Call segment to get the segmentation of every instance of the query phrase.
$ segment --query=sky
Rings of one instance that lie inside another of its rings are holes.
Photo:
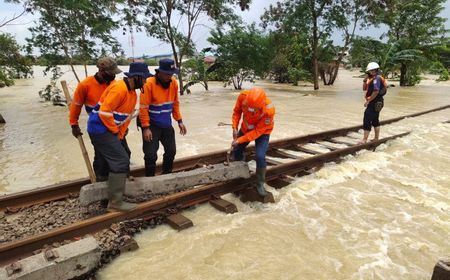
[[[134,40],[135,42],[134,53],[136,57],[142,56],[143,54],[150,55],[154,55],[170,53],[171,49],[169,45],[162,42],[143,33],[134,33]],[[20,44],[26,44],[25,38],[30,36],[29,27],[33,25],[33,21],[38,17],[28,14],[13,22],[13,24],[0,28],[0,32],[6,32],[12,34]],[[268,6],[277,2],[277,0],[253,0],[249,10],[243,12],[236,8],[237,14],[241,16],[244,21],[249,24],[253,22],[260,23],[260,17]],[[194,34],[193,39],[196,44],[198,50],[211,46],[207,41],[210,29],[214,25],[205,18],[200,21],[201,25]],[[0,1],[0,22],[7,18],[11,18],[15,14],[19,14],[22,10],[21,5],[7,3]],[[123,35],[121,30],[117,30],[113,34],[122,45],[126,56],[131,57],[133,53],[130,43],[130,39],[129,34]],[[356,31],[357,35],[368,36],[378,38],[387,30],[382,27],[371,27],[367,29]],[[446,0],[445,9],[442,16],[447,18],[446,27],[450,30],[450,0]],[[342,40],[337,32],[331,36],[335,44],[341,44]]]

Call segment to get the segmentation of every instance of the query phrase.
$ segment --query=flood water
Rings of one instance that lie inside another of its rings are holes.
[[[179,233],[164,225],[135,236],[141,249],[123,255],[98,273],[101,279],[430,279],[434,264],[440,257],[449,256],[450,164],[450,124],[441,123],[450,119],[450,109],[382,126],[381,137],[411,130],[411,135],[383,144],[375,152],[363,151],[338,164],[329,164],[314,174],[300,178],[293,184],[280,190],[268,188],[275,195],[276,204],[242,203],[231,194],[224,197],[237,205],[239,213],[227,216],[206,204],[182,213],[194,222],[194,227]],[[35,79],[17,81],[17,86],[0,89],[0,112],[8,123],[0,127],[0,192],[10,193],[83,177],[87,174],[77,142],[71,135],[67,119],[67,108],[41,103],[36,91],[47,84],[39,68],[35,68]],[[256,85],[265,87],[277,110],[272,140],[356,125],[362,122],[363,107],[361,79],[352,77],[356,72],[341,71],[336,85],[313,93],[310,87],[296,87],[260,82]],[[219,122],[230,123],[231,113],[238,92],[222,87],[220,83],[212,83],[210,92],[205,92],[199,87],[194,87],[192,95],[181,96],[181,112],[189,133],[185,136],[177,135],[177,158],[226,148],[230,145],[231,131],[230,126],[219,126]],[[386,119],[450,104],[449,84],[436,84],[429,80],[422,85],[411,88],[389,88],[381,118]],[[140,132],[136,130],[134,122],[127,137],[132,153],[132,166],[143,166]],[[77,83],[68,72],[65,76],[72,90]],[[91,156],[92,150],[86,133],[84,139]],[[86,124],[86,116],[83,112],[80,124]],[[96,70],[90,66],[91,75]]]

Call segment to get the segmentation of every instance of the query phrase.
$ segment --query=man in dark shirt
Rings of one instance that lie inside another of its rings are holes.
[[[367,142],[372,127],[373,125],[375,134],[373,141],[377,141],[379,139],[380,131],[380,127],[379,118],[380,112],[384,105],[384,100],[382,92],[385,92],[386,87],[386,83],[384,79],[379,75],[379,65],[375,62],[370,62],[367,67],[366,72],[367,75],[363,81],[363,90],[366,91],[365,97],[365,101],[364,105],[366,108],[364,114],[363,124],[364,134],[362,141],[358,142],[361,144]]]

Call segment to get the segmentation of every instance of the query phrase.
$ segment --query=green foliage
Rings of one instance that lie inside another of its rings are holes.
[[[147,65],[152,66],[157,66],[159,65],[159,61],[157,59],[151,58],[145,58],[144,60]]]
[[[445,81],[449,80],[449,73],[446,67],[439,61],[434,61],[429,69],[429,73],[439,75],[437,81]]]
[[[439,78],[438,77],[437,81],[448,81],[450,78],[448,70],[444,68],[441,72]]]
[[[33,48],[37,48],[40,52],[46,56],[43,62],[47,63],[48,70],[63,62],[68,62],[71,66],[77,62],[83,62],[80,64],[89,64],[96,60],[99,56],[110,53],[115,54],[120,53],[120,46],[117,40],[111,36],[111,31],[118,27],[118,23],[114,21],[112,16],[116,10],[115,5],[117,1],[83,0],[72,1],[64,0],[55,1],[41,0],[27,0],[28,6],[31,12],[39,15],[36,25],[30,28],[32,36],[28,40],[30,53]],[[80,80],[75,72],[76,79]]]
[[[380,63],[387,51],[387,44],[375,39],[368,37],[364,37],[356,36],[353,40],[349,53],[350,57],[350,64],[354,67],[360,67],[364,73],[366,67],[369,62],[375,62]]]
[[[225,83],[233,83],[234,89],[241,89],[243,81],[252,81],[257,77],[265,77],[269,70],[269,61],[271,61],[271,52],[268,37],[261,34],[253,24],[246,28],[235,26],[228,32],[224,34],[221,28],[211,32],[211,37],[207,40],[214,45],[214,52],[218,58],[216,63],[219,65],[216,71]]]
[[[341,50],[338,59],[340,61],[347,46],[351,42],[357,24],[362,21],[364,25],[367,21],[366,15],[370,13],[366,6],[368,1],[360,0],[356,1],[338,0],[287,0],[270,6],[265,12],[262,17],[263,27],[271,27],[275,32],[285,34],[288,38],[297,37],[297,43],[288,45],[294,46],[297,45],[308,48],[308,55],[310,59],[312,67],[306,69],[311,71],[314,82],[314,89],[318,89],[318,79],[319,75],[318,68],[318,62],[323,61],[327,62],[337,55],[337,50],[330,51],[328,42],[332,31],[337,29],[343,31],[345,44]],[[294,63],[294,68],[301,68]],[[353,23],[353,28],[348,27]],[[282,52],[282,47],[277,49]],[[328,55],[333,52],[333,56]]]
[[[31,58],[24,56],[19,52],[21,48],[16,41],[12,36],[8,34],[0,33],[0,87],[9,86],[15,84],[13,79],[26,78],[33,73],[31,65]]]
[[[310,72],[302,69],[293,68],[289,68],[288,71],[288,75],[290,80],[293,84],[294,86],[298,86],[298,82],[301,80],[306,80],[310,78]]]
[[[210,73],[208,73],[208,65],[205,61],[205,53],[201,52],[200,54],[184,62],[183,61],[183,66],[182,71],[184,72],[183,75],[187,80],[184,91],[189,91],[189,87],[199,82],[207,91],[209,89],[208,84]]]
[[[51,70],[53,74],[51,82],[40,94],[46,100],[51,99],[55,103],[55,99],[62,99],[54,89],[58,76],[56,73],[60,70],[56,69],[58,64],[69,64],[75,77],[79,81],[81,80],[78,76],[73,66],[75,63],[80,62],[84,65],[95,63],[96,58],[109,54],[118,54],[121,50],[120,45],[116,39],[111,36],[111,31],[117,28],[118,24],[112,17],[117,10],[115,6],[123,1],[79,0],[75,1],[65,0],[50,1],[46,0],[21,0],[26,5],[29,12],[40,15],[34,26],[29,28],[32,37],[27,39],[28,43],[28,51],[30,54],[34,48],[44,55],[38,62],[47,66],[44,72]],[[87,70],[85,67],[85,73],[87,77]],[[18,0],[12,2],[19,2]]]
[[[54,105],[60,105],[60,104],[65,102],[66,101],[62,98],[61,91],[57,86],[57,82],[58,80],[63,74],[60,69],[60,67],[56,66],[51,69],[52,76],[50,80],[50,84],[49,84],[43,89],[42,89],[38,92],[40,97],[44,99],[44,101],[49,101],[53,102]]]
[[[419,0],[415,1],[403,0],[393,0],[388,3],[387,8],[389,12],[385,13],[379,13],[380,21],[389,26],[388,41],[390,45],[389,52],[386,61],[386,65],[391,66],[397,66],[400,70],[400,86],[411,86],[417,84],[420,80],[420,74],[435,60],[436,46],[443,44],[443,38],[446,33],[444,24],[446,19],[439,16],[443,9],[444,0]]]
[[[124,10],[125,14],[124,18],[130,29],[134,25],[138,31],[143,27],[146,32],[151,36],[159,39],[170,44],[177,67],[182,68],[183,57],[195,55],[195,45],[192,39],[196,27],[202,24],[202,18],[209,19],[220,25],[229,24],[239,21],[231,6],[234,5],[239,5],[242,10],[248,9],[249,0],[169,0],[165,1],[155,0],[135,0],[129,2],[130,8]],[[178,76],[180,84],[180,93],[183,94],[184,87],[183,82],[183,72]],[[180,25],[187,28],[179,28]]]
[[[446,70],[442,63],[439,61],[433,61],[428,70],[429,73],[432,74],[440,75],[443,70]]]

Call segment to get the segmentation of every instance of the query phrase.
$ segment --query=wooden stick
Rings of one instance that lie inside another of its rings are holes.
[[[77,137],[85,163],[88,170],[89,176],[92,183],[96,182],[96,177],[91,164],[88,153],[83,140],[82,135],[80,135]],[[67,102],[68,108],[70,108],[70,103],[72,102],[68,88],[67,84],[65,80],[64,80],[60,82]]]

